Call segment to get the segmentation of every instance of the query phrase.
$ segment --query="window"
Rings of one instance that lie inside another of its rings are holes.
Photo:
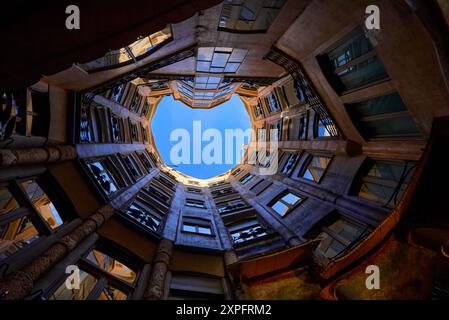
[[[217,203],[216,206],[220,214],[227,214],[232,212],[239,211],[245,209],[251,208],[243,199],[239,198],[231,200]]]
[[[283,165],[281,168],[281,173],[288,175],[291,174],[291,173],[295,166],[298,159],[299,159],[300,155],[299,153],[292,154],[290,153],[285,153],[283,159]]]
[[[356,222],[342,216],[341,218],[327,226],[323,226],[321,229],[322,232],[317,237],[322,240],[315,251],[314,258],[320,265],[325,266],[329,264],[333,260],[346,253],[358,243],[367,235],[370,233],[370,229],[365,225]]]
[[[280,111],[281,109],[279,101],[274,91],[271,94],[264,99],[268,108],[268,110],[270,113]]]
[[[215,182],[209,184],[208,186],[211,187],[216,187],[221,186],[226,184],[227,183],[223,180]]]
[[[186,300],[184,299],[192,300],[205,299],[209,300],[211,299],[222,300],[225,298],[222,278],[212,276],[208,275],[173,273],[171,279],[168,300]]]
[[[188,187],[187,190],[187,192],[194,194],[200,194],[202,193],[201,189],[190,187]]]
[[[111,100],[113,100],[115,102],[119,103],[125,87],[125,84],[123,83],[121,84],[116,86],[112,89],[111,96]]]
[[[275,122],[270,124],[269,126],[270,130],[270,140],[272,140],[276,139],[277,141],[281,141],[282,135],[282,120],[279,120]],[[278,130],[276,132],[276,134],[274,130]]]
[[[66,203],[64,196],[61,196],[61,191],[55,186],[50,185],[46,178],[31,178],[24,180],[14,180],[8,183],[0,184],[0,261],[6,259],[37,241],[43,236],[48,236],[53,234],[67,220],[72,217],[71,208]],[[50,189],[52,195],[59,191],[59,198],[65,200],[59,200],[58,204],[59,208],[62,202],[64,206],[63,211],[59,211],[48,195],[43,189]],[[64,216],[59,213],[64,212]]]
[[[347,110],[353,121],[361,134],[365,139],[378,138],[413,137],[420,137],[420,132],[413,118],[409,113],[403,101],[398,93],[393,93],[360,102],[346,105]]]
[[[199,72],[222,73],[235,73],[238,69],[246,56],[248,51],[244,49],[239,49],[223,47],[202,47],[198,49],[197,60],[197,64],[196,71]]]
[[[270,186],[273,184],[270,181],[263,179],[260,180],[249,189],[257,195],[259,195],[264,191]]]
[[[149,169],[155,167],[155,164],[151,163],[152,160],[149,159],[152,159],[148,157],[148,155],[144,152],[140,153],[137,153],[138,156],[141,162],[145,168],[149,171]]]
[[[399,201],[403,195],[410,181],[417,163],[411,162],[379,161],[370,159],[362,166],[362,176],[360,180],[356,185],[356,194],[360,197],[364,199],[378,203],[388,208],[393,208]]]
[[[327,156],[317,156],[309,155],[309,156],[305,163],[301,173],[300,174],[301,177],[318,183],[320,182],[326,170],[330,163],[332,158]]]
[[[159,176],[152,178],[155,180],[159,182],[166,187],[173,191],[174,191],[175,187],[175,183],[170,180],[162,175],[162,172]]]
[[[136,272],[132,270],[127,266],[121,262],[102,252],[98,249],[92,249],[86,256],[86,258],[90,263],[116,277],[131,284],[135,283],[136,277]]]
[[[142,59],[146,57],[155,51],[155,49],[172,39],[171,29],[169,26],[157,32],[145,37],[140,37],[134,42],[127,46],[117,50],[111,50],[102,57],[81,65],[82,68],[89,72],[94,72],[122,66]]]
[[[307,111],[302,114],[293,118],[289,119],[289,140],[307,140],[308,117],[308,113]]]
[[[63,221],[60,215],[54,205],[50,200],[46,193],[42,189],[35,180],[27,180],[22,183],[23,189],[25,190],[29,198],[39,213],[42,218],[47,222],[51,229],[55,229],[62,225]]]
[[[122,159],[125,165],[125,167],[131,175],[135,180],[139,179],[143,174],[143,172],[139,164],[132,154],[127,154],[129,155],[121,155],[121,159]]]
[[[241,168],[238,168],[234,170],[231,174],[232,176],[236,176],[243,170]]]
[[[276,213],[282,217],[283,217],[288,213],[295,207],[300,203],[304,201],[304,199],[292,193],[287,191],[288,192],[284,192],[279,196],[277,197],[275,201],[272,201],[269,205]]]
[[[222,197],[236,193],[233,189],[232,187],[228,187],[226,188],[215,190],[211,192],[212,196],[214,199],[217,198]]]
[[[171,201],[171,196],[166,192],[156,186],[154,182],[151,182],[149,186],[142,188],[142,193],[146,195],[155,201],[163,203],[165,206],[169,206]]]
[[[209,220],[193,218],[188,218],[184,217],[183,221],[182,230],[185,232],[194,233],[204,235],[213,235],[211,222]]]
[[[254,176],[248,173],[239,180],[242,185],[244,185],[248,183],[251,179],[253,179]]]
[[[80,113],[81,113],[80,126],[79,128],[80,132],[80,137],[79,135],[80,142],[89,143],[122,143],[129,142],[126,137],[129,135],[127,128],[130,120],[122,118],[115,114],[107,107],[98,104],[94,102],[87,104],[82,103]]]
[[[260,224],[256,218],[247,219],[238,221],[238,222],[228,226],[229,231],[234,245],[241,245],[251,241],[253,241],[264,236],[268,235],[267,229],[260,225]]]
[[[162,208],[159,208],[156,203],[153,204],[151,200],[148,200],[145,196],[145,192],[141,191],[136,198],[129,208],[125,212],[125,217],[136,223],[140,226],[145,230],[148,230],[153,232],[157,232],[165,214],[162,210]]]
[[[218,29],[220,31],[250,33],[257,33],[266,32],[276,17],[286,0],[268,0],[263,1],[243,0],[228,0],[224,2],[219,22]]]
[[[331,134],[321,118],[320,119],[320,114],[316,113],[314,119],[314,134],[315,138],[318,138],[331,137],[336,135]]]
[[[117,175],[114,175],[110,167],[105,160],[100,161],[96,161],[88,163],[87,164],[88,169],[90,170],[97,182],[97,183],[106,196],[110,196],[120,189],[120,187],[124,186]]]
[[[2,130],[0,137],[1,142],[12,135],[33,136],[38,136],[47,137],[50,123],[50,108],[49,93],[48,88],[42,91],[38,91],[30,88],[25,88],[13,92],[15,93],[0,91],[1,104]]]
[[[184,204],[188,207],[198,208],[202,209],[206,209],[205,202],[201,200],[193,199],[186,199],[186,204]]]
[[[105,245],[102,240],[81,257],[77,263],[80,271],[80,289],[68,289],[64,279],[56,289],[50,289],[45,295],[51,300],[126,300],[130,294],[134,291],[138,276],[136,271],[138,266],[135,262],[130,265],[122,262],[121,258],[127,258],[128,256],[110,245]],[[119,256],[120,260],[114,257]]]
[[[324,55],[318,58],[320,64],[323,71],[327,76],[330,83],[337,93],[341,94],[342,92],[360,87],[381,79],[388,77],[388,76],[382,63],[377,56],[373,46],[360,28],[353,33],[342,43]]]
[[[254,110],[254,114],[256,118],[261,117],[265,116],[264,115],[264,113],[261,101],[262,100],[258,99],[258,103],[257,104],[253,106]]]
[[[53,294],[49,296],[49,300],[87,300],[90,294],[98,283],[98,279],[93,276],[85,271],[80,269],[79,275],[80,283],[80,288],[76,289],[68,290],[65,281],[55,290]]]

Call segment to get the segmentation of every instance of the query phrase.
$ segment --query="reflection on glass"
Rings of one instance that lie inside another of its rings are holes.
[[[302,177],[306,179],[319,183],[323,175],[331,160],[331,157],[313,156],[310,161],[302,175]]]
[[[126,300],[127,296],[126,294],[110,285],[107,285],[103,290],[97,300]]]
[[[87,255],[87,259],[99,267],[112,275],[125,281],[131,283],[135,281],[136,277],[136,273],[128,267],[122,263],[112,258],[106,254],[94,249]]]
[[[7,213],[19,207],[15,199],[6,187],[0,187],[0,215],[3,214]]]
[[[86,300],[89,294],[92,290],[96,284],[98,280],[94,277],[86,272],[80,269],[80,289],[68,289],[66,285],[65,280],[48,299],[50,300]]]
[[[24,182],[23,181],[22,185],[29,197],[40,214],[42,216],[52,229],[55,229],[61,225],[62,225],[63,221],[55,207],[43,190],[42,190],[35,180],[28,180]]]
[[[31,222],[28,217],[24,217],[12,221],[6,224],[0,225],[0,260],[7,258],[21,249],[35,241],[39,236],[38,232],[34,226]]]

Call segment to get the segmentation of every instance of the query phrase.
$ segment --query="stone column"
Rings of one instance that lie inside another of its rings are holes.
[[[170,240],[162,239],[159,245],[156,255],[154,259],[153,267],[151,277],[145,294],[143,299],[150,300],[158,300],[163,299],[164,295],[165,281],[173,249],[173,242]]]
[[[77,154],[76,150],[74,146],[66,145],[56,146],[37,148],[13,149],[4,149],[0,150],[0,168],[12,167],[13,166],[27,164],[37,164],[58,162],[71,160],[76,158]]]
[[[21,300],[31,293],[35,282],[48,272],[61,260],[77,247],[85,238],[93,233],[111,217],[115,210],[111,205],[106,205],[97,210],[93,215],[86,219],[83,223],[50,247],[29,264],[22,269],[18,271],[10,273],[0,280],[0,300]]]

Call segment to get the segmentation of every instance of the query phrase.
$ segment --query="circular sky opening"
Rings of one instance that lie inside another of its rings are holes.
[[[222,174],[237,165],[243,155],[242,145],[248,143],[251,127],[250,119],[243,103],[237,95],[233,95],[230,100],[210,109],[193,109],[182,102],[175,100],[172,95],[163,97],[159,104],[151,123],[151,128],[156,146],[163,161],[169,166],[185,174],[195,178],[206,179]]]

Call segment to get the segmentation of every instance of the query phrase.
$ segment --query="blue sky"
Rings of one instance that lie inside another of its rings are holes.
[[[151,126],[156,146],[162,158],[167,165],[171,166],[175,169],[193,177],[207,179],[222,173],[234,167],[240,158],[240,155],[234,157],[236,160],[234,164],[212,164],[208,165],[203,163],[199,164],[181,164],[174,166],[170,160],[170,149],[180,141],[170,141],[170,135],[172,130],[180,128],[186,129],[190,135],[190,163],[193,163],[193,121],[201,121],[201,130],[203,133],[206,129],[213,128],[219,130],[223,138],[223,145],[222,150],[224,163],[224,145],[225,129],[240,129],[245,130],[250,128],[250,120],[242,101],[235,95],[228,101],[211,109],[193,109],[181,102],[176,100],[171,96],[165,96],[159,104],[151,124]],[[210,142],[202,142],[203,149]]]

